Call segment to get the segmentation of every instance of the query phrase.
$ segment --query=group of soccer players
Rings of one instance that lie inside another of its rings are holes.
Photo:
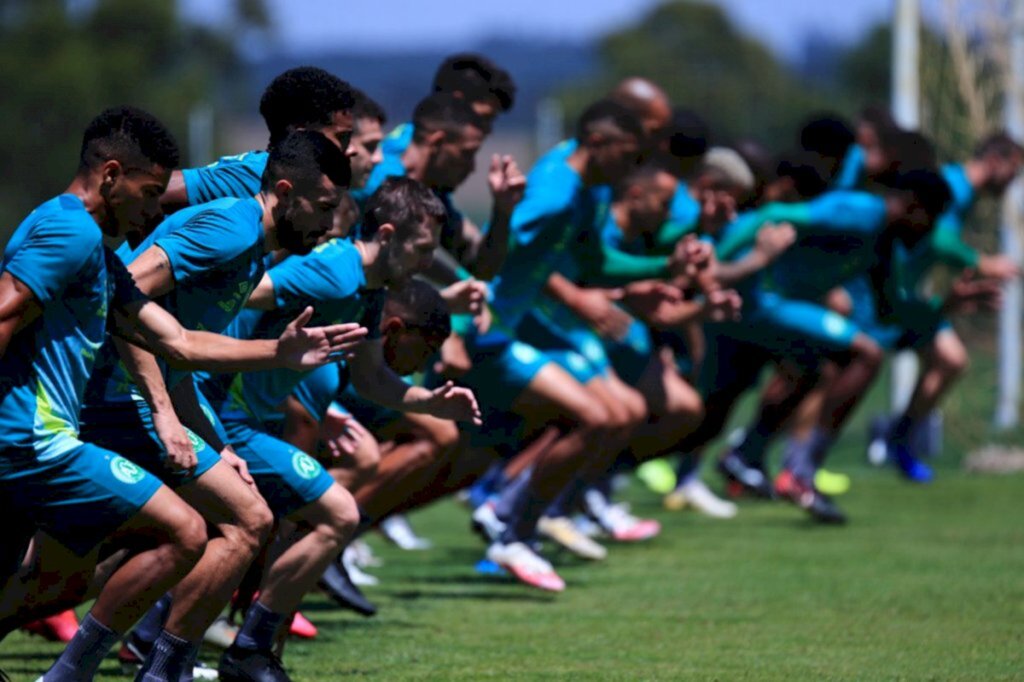
[[[305,595],[317,586],[342,605],[368,616],[377,610],[352,581],[371,582],[362,534],[377,527],[408,547],[421,543],[402,514],[463,490],[486,546],[486,563],[537,589],[562,591],[566,584],[541,553],[540,539],[595,561],[606,557],[603,537],[622,542],[650,540],[661,528],[612,500],[616,475],[678,455],[677,485],[665,503],[730,518],[737,506],[713,493],[699,476],[701,451],[721,433],[735,403],[769,371],[753,421],[733,439],[716,464],[734,491],[792,501],[822,523],[843,523],[822,466],[837,436],[877,375],[888,350],[916,349],[924,361],[915,392],[883,435],[889,459],[912,482],[931,480],[918,435],[968,360],[947,315],[998,306],[1002,283],[1020,274],[1011,259],[970,249],[961,232],[978,196],[1003,192],[1024,163],[1024,149],[1004,134],[993,134],[966,163],[939,165],[930,141],[871,108],[852,127],[835,116],[818,116],[801,129],[793,151],[774,159],[752,139],[710,147],[707,123],[646,79],[629,78],[581,112],[572,137],[543,154],[526,177],[509,155],[486,161],[493,208],[481,227],[458,211],[452,194],[473,172],[479,151],[499,115],[515,105],[515,82],[505,70],[478,54],[447,58],[409,120],[386,135],[386,114],[369,96],[317,67],[292,68],[270,82],[259,104],[269,135],[267,148],[221,159],[207,167],[181,169],[175,139],[154,115],[126,105],[101,112],[84,132],[78,168],[66,191],[41,205],[20,224],[4,251],[0,282],[0,502],[5,521],[0,556],[0,638],[21,627],[68,643],[42,681],[90,680],[114,644],[138,680],[289,680],[280,656],[288,633],[310,636],[316,629],[297,612]],[[924,284],[940,262],[961,271],[944,296],[933,296]],[[204,636],[225,646],[216,672],[196,660]],[[765,453],[783,435],[786,459],[771,477]],[[239,628],[226,627],[220,614],[229,606],[242,617]],[[69,609],[95,599],[80,624]]]

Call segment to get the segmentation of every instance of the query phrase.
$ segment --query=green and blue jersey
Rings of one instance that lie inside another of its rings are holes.
[[[258,150],[235,155],[223,157],[207,166],[182,170],[189,204],[194,206],[227,197],[246,198],[254,196],[260,192],[262,178],[269,156],[267,151]]]

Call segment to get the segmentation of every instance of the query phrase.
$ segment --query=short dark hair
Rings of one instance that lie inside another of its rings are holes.
[[[951,189],[946,181],[940,173],[930,168],[916,168],[890,172],[878,179],[879,183],[894,190],[912,193],[929,215],[938,216],[946,208],[952,197]]]
[[[400,289],[389,289],[388,296],[383,312],[382,318],[397,317],[409,328],[437,338],[447,338],[451,332],[450,312],[447,304],[438,290],[423,280],[414,279]]]
[[[991,155],[997,156],[1001,158],[1008,158],[1016,154],[1024,153],[1024,148],[1017,142],[1005,131],[998,131],[987,136],[980,141],[976,147],[974,153],[974,158],[980,158]]]
[[[434,93],[420,101],[413,112],[414,142],[421,142],[430,134],[437,131],[444,131],[446,136],[461,136],[464,128],[468,126],[474,127],[482,131],[486,130],[486,126],[482,119],[477,115],[468,102],[447,93]]]
[[[628,189],[635,186],[654,182],[660,174],[664,173],[671,174],[665,167],[655,162],[649,162],[651,161],[634,166],[613,189],[613,199],[618,200],[623,197]]]
[[[335,113],[341,111],[350,111],[354,104],[352,88],[348,83],[320,68],[309,66],[304,66],[288,70],[277,76],[267,87],[260,100],[259,110],[265,121],[270,135],[270,146],[276,144],[291,130],[298,128],[324,127],[330,124]]]
[[[578,120],[576,128],[576,139],[579,143],[583,143],[599,124],[610,124],[622,132],[633,135],[639,140],[644,139],[645,135],[643,127],[637,117],[625,107],[618,103],[609,99],[602,99],[593,103],[585,109]]]
[[[319,184],[321,176],[326,175],[338,188],[347,188],[351,181],[351,172],[350,163],[347,155],[321,133],[309,130],[298,130],[290,133],[271,149],[261,182],[261,189],[265,191],[272,189],[276,182],[283,179],[305,186]]]
[[[458,53],[449,56],[442,62],[434,76],[433,91],[451,94],[460,93],[469,101],[479,101],[489,97],[496,98],[503,113],[509,111],[515,103],[516,87],[509,73],[484,56],[474,53]]]
[[[448,215],[442,201],[425,185],[408,177],[388,177],[370,197],[367,202],[360,231],[361,239],[370,240],[376,235],[381,225],[388,224],[394,225],[397,236],[404,238],[414,233],[426,219],[430,218],[442,225]]]
[[[776,174],[777,178],[789,178],[792,182],[796,193],[803,199],[808,199],[818,196],[829,189],[831,174],[828,162],[819,153],[802,150],[798,150],[783,157],[777,164]]]
[[[177,168],[180,163],[179,150],[176,140],[166,127],[154,116],[140,109],[130,106],[119,106],[106,109],[93,119],[86,127],[81,145],[79,165],[81,169],[93,168],[109,160],[116,160],[126,166],[147,167],[154,164],[168,170]]]
[[[829,113],[817,115],[806,122],[801,128],[799,136],[799,144],[802,149],[817,153],[827,158],[840,159],[844,157],[851,145],[855,144],[855,136],[849,124],[840,115]]]
[[[675,108],[665,133],[668,143],[668,153],[672,156],[682,159],[695,159],[703,155],[708,148],[710,132],[707,122],[693,110],[681,108]]]
[[[933,142],[920,132],[896,128],[885,131],[881,136],[883,149],[890,160],[890,170],[896,171],[920,169],[936,169],[938,165],[937,155]]]
[[[386,123],[387,117],[382,107],[374,100],[361,90],[354,88],[352,91],[354,103],[351,110],[355,125],[358,126],[359,119],[373,119],[377,121],[382,125]]]

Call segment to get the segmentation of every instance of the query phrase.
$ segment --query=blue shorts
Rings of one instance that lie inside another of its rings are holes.
[[[314,420],[321,422],[327,410],[336,399],[343,389],[342,380],[342,369],[338,364],[332,363],[318,368],[306,374],[300,383],[294,390],[292,395],[307,411]]]
[[[291,445],[269,434],[249,421],[225,421],[224,423],[230,442],[239,456],[245,460],[258,488],[277,518],[285,517],[320,498],[334,484],[334,480],[314,458]]]
[[[368,400],[359,395],[352,386],[347,386],[330,406],[330,408],[352,416],[371,433],[375,433],[403,417],[402,412],[388,408]]]
[[[153,427],[152,414],[148,403],[140,399],[129,402],[84,408],[80,417],[82,438],[103,448],[126,453],[125,457],[157,476],[170,487],[176,488],[198,478],[220,461],[220,454],[186,426],[185,429],[197,458],[197,466],[192,473],[170,471],[166,466],[167,454]]]
[[[517,328],[517,338],[543,352],[554,362],[563,368],[583,385],[596,378],[608,376],[611,364],[600,337],[592,331],[581,324],[570,328],[550,321],[539,313],[532,312],[527,314]]]
[[[705,329],[707,350],[696,385],[703,397],[707,398],[717,393],[722,394],[737,395],[755,386],[765,365],[769,364],[774,358],[773,353],[758,345],[739,339],[723,330],[724,324],[708,324]]]
[[[866,278],[857,278],[844,285],[852,304],[851,319],[858,325],[885,350],[890,351],[922,348],[929,345],[939,333],[952,327],[948,320],[937,313],[929,311],[920,315],[902,314],[899,321],[881,321],[877,312],[877,304],[869,283]]]
[[[473,389],[481,409],[488,413],[509,411],[518,398],[542,368],[553,361],[549,355],[524,342],[512,339],[498,331],[483,336],[471,335],[465,339],[467,351],[474,365],[459,382]]]
[[[825,357],[850,350],[855,338],[862,330],[853,321],[814,302],[788,298],[769,292],[759,292],[754,302],[744,307],[742,320],[719,325],[721,332],[765,349],[778,358],[795,360],[804,364],[815,364]],[[709,347],[709,353],[715,352]]]
[[[602,339],[604,348],[609,359],[616,372],[627,384],[634,385],[639,381],[649,365],[654,348],[652,335],[648,327],[640,321],[634,321],[630,326],[626,335],[622,340]]]
[[[17,533],[24,536],[27,529],[42,530],[79,556],[86,555],[139,512],[161,486],[161,481],[144,469],[115,453],[89,443],[81,443],[59,456],[40,463],[35,452],[27,450],[6,450],[0,453],[0,495],[6,507],[17,511],[17,519],[24,523]],[[4,531],[5,542],[12,531]]]

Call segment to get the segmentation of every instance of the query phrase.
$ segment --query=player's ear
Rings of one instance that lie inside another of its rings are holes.
[[[274,192],[279,200],[284,200],[288,198],[293,188],[292,182],[286,179],[278,179],[274,185]]]
[[[425,140],[428,147],[435,149],[439,147],[445,140],[445,132],[442,130],[437,130],[428,134]]]
[[[383,334],[386,335],[394,334],[400,332],[405,328],[405,324],[403,320],[396,316],[390,316],[382,322],[381,329]]]
[[[123,168],[119,160],[111,159],[104,162],[101,167],[101,182],[108,186],[113,184],[123,173]]]
[[[377,236],[378,241],[382,244],[388,244],[393,239],[395,232],[394,224],[388,223],[384,223],[378,227]]]

